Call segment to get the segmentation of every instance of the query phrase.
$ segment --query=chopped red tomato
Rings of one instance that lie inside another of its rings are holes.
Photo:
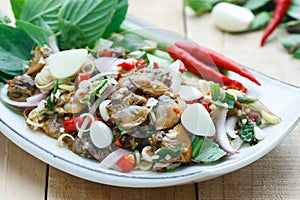
[[[134,155],[130,154],[125,154],[117,161],[116,165],[119,167],[120,171],[125,172],[130,172],[133,168],[135,164],[135,160]]]

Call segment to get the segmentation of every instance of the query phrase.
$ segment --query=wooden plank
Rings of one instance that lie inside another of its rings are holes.
[[[27,153],[8,140],[5,136],[0,133],[0,199],[26,199],[39,200],[43,199],[45,195],[46,175],[46,171],[47,167],[46,164],[40,161]]]
[[[50,168],[49,184],[48,185],[48,200],[61,199],[87,199],[85,200],[94,199],[105,200],[109,199],[116,200],[122,199],[123,200],[132,200],[147,199],[152,200],[163,199],[170,200],[195,199],[195,188],[193,184],[191,185],[172,187],[159,188],[145,189],[118,187],[106,185],[95,183],[82,179],[72,176],[54,168]]]
[[[183,0],[172,0],[172,2],[165,0],[152,0],[147,2],[139,0],[129,0],[129,5],[128,14],[132,15],[144,20],[164,29],[166,29],[177,32],[177,33],[184,34],[184,23],[182,11],[183,9]]]

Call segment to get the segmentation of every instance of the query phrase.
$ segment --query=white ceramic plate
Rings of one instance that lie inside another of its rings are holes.
[[[232,77],[241,81],[248,87],[249,91],[255,91],[260,100],[273,112],[280,116],[283,120],[280,124],[263,129],[269,134],[265,139],[254,146],[250,146],[244,145],[241,149],[239,154],[231,156],[220,162],[214,164],[185,167],[179,168],[174,172],[164,173],[137,171],[133,171],[129,173],[123,173],[112,170],[100,168],[99,162],[93,161],[80,157],[67,149],[58,147],[56,140],[40,133],[34,132],[27,127],[23,117],[10,109],[0,102],[0,131],[17,145],[34,156],[58,169],[79,177],[92,181],[100,183],[118,186],[133,187],[156,187],[176,185],[207,180],[239,169],[255,161],[265,155],[279,144],[292,130],[300,122],[300,88],[290,85],[284,83],[254,71],[250,70],[255,76],[262,83],[262,87],[255,86],[247,80],[237,76],[231,75]],[[128,21],[133,20],[129,17]]]

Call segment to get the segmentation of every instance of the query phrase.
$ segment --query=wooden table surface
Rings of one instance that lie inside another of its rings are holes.
[[[0,199],[7,200],[24,199],[37,200],[46,199],[50,200],[63,199],[104,199],[110,199],[114,200],[123,199],[162,199],[179,200],[202,199],[300,199],[300,126],[298,125],[275,149],[262,158],[248,166],[226,175],[208,181],[180,186],[161,188],[142,189],[134,188],[123,188],[95,183],[78,178],[56,169],[39,160],[22,150],[0,133]],[[214,27],[209,15],[198,17],[188,8],[184,7],[183,0],[151,0],[146,1],[136,0],[129,0],[129,13],[156,25],[185,35],[200,44],[220,52],[229,57],[254,69],[291,84],[300,86],[300,60],[292,59],[285,51],[274,35],[286,34],[278,29],[270,38],[264,48],[258,47],[262,31],[240,35],[234,35],[223,33]]]

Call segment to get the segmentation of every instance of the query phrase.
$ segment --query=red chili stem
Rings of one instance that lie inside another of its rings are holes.
[[[233,80],[217,71],[194,57],[189,53],[186,51],[175,45],[170,45],[167,50],[170,56],[174,59],[178,59],[182,61],[187,69],[196,74],[200,76],[204,79],[209,80],[226,85],[230,85],[233,81]]]
[[[263,34],[260,45],[263,46],[269,36],[281,22],[288,10],[291,4],[292,0],[277,0],[276,3],[274,11],[271,19]]]
[[[185,42],[176,42],[175,45],[183,49],[192,55],[197,59],[202,61],[209,65],[216,65],[216,66],[236,73],[244,77],[257,84],[257,85],[261,85],[258,81],[247,69],[236,62],[230,59],[219,53],[212,50],[199,45],[195,43]]]

